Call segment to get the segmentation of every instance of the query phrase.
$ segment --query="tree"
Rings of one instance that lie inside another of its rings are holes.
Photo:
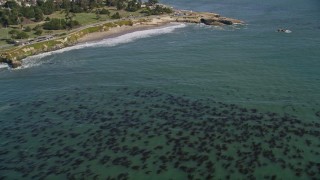
[[[11,38],[16,39],[25,39],[29,38],[29,35],[25,32],[17,32],[13,34],[12,34]]]
[[[19,24],[19,19],[20,21],[19,14],[19,13],[17,9],[14,9],[10,11],[6,11],[7,21],[8,21],[8,25],[15,25]]]
[[[106,6],[110,6],[108,7],[112,6],[116,6],[117,5],[117,1],[115,0],[106,0]]]
[[[158,15],[166,13],[171,13],[173,12],[172,9],[165,7],[164,7],[157,5],[155,8],[151,9],[150,8],[148,9],[150,12],[150,14],[154,15]]]
[[[44,16],[42,10],[38,7],[34,7],[35,17],[35,21],[38,22],[42,21],[44,18]]]
[[[71,7],[69,6],[70,4],[68,6],[68,3],[65,4],[66,6],[63,12],[65,13],[65,18],[66,26],[68,29],[69,30],[76,26],[78,26],[81,24],[78,21],[74,20],[73,20],[76,15],[71,11]]]
[[[44,32],[40,29],[38,30],[34,33],[34,34],[39,36]]]
[[[117,12],[110,17],[113,19],[120,19],[121,17],[119,13]]]
[[[17,34],[17,39],[25,39],[29,38],[29,35],[25,32],[19,32],[21,33]]]
[[[66,10],[66,9],[70,10],[71,8],[71,4],[70,0],[63,0],[61,4],[61,8]]]
[[[88,0],[79,0],[78,2],[80,7],[81,7],[82,10],[87,11],[89,7],[89,3]]]
[[[8,33],[12,35],[20,33],[19,32],[19,31],[15,29],[13,29],[8,32]]]
[[[125,9],[126,6],[123,0],[119,0],[119,2],[118,0],[116,6],[118,11],[119,10]]]
[[[23,15],[25,17],[29,19],[36,17],[35,16],[34,8],[32,7],[22,7],[21,12]]]
[[[79,6],[81,5],[73,4],[72,5],[70,11],[70,12],[75,13],[80,13],[86,11],[84,9]]]
[[[99,9],[98,11],[97,9],[95,13],[96,15],[96,19],[99,20],[101,18],[100,13]]]
[[[158,2],[158,0],[148,0],[148,4],[151,6],[157,4]]]
[[[141,8],[141,4],[136,1],[137,0],[131,0],[133,1],[129,1],[126,9],[128,11],[134,12],[140,9]]]
[[[55,11],[55,7],[54,2],[53,0],[48,0],[44,2],[41,7],[42,10],[45,15],[49,15],[51,14]]]
[[[43,29],[50,30],[55,30],[66,29],[66,21],[63,19],[52,18],[49,22],[45,22],[43,25]],[[41,29],[37,29],[36,31],[40,30]]]
[[[144,15],[149,16],[153,13],[151,13],[151,9],[149,8],[145,9],[144,10],[139,13],[141,13],[146,14]]]
[[[98,7],[98,2],[97,4],[96,0],[89,0],[89,9],[91,9],[91,10],[97,7]]]
[[[23,23],[22,23],[24,18],[20,16],[22,15],[19,14],[17,20],[17,25],[18,23],[20,25],[20,29],[24,28],[23,27]]]
[[[104,8],[101,10],[100,9],[100,14],[105,14],[109,16],[110,15],[110,11]]]
[[[42,0],[38,0],[36,1],[37,5],[37,6],[42,7],[40,6],[44,6],[42,5],[46,2]]]
[[[12,9],[19,9],[20,7],[18,3],[14,1],[7,1],[4,5],[4,7]]]
[[[26,32],[30,32],[32,29],[31,30],[30,26],[28,26],[23,30]]]
[[[41,27],[40,25],[36,25],[32,30],[36,31],[42,28]]]
[[[80,24],[78,21],[74,20],[73,20],[68,23],[67,24],[68,27],[71,28],[81,25]]]
[[[73,24],[73,19],[75,16],[75,14],[71,12],[69,11],[71,10],[66,9],[65,12],[65,18],[66,26],[67,26],[69,30],[73,28],[74,22]]]
[[[55,1],[54,6],[55,11],[60,11],[61,9],[62,4],[62,0],[55,0],[54,3]]]
[[[0,20],[3,27],[7,27],[9,24],[9,17],[7,13],[5,12],[7,11],[0,11]]]
[[[97,7],[103,7],[105,2],[105,0],[96,0]]]

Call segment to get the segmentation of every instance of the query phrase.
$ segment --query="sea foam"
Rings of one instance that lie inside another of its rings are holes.
[[[8,65],[4,63],[0,63],[0,69],[6,69],[10,67]]]
[[[117,37],[104,39],[100,41],[91,42],[87,43],[79,44],[74,46],[68,47],[54,51],[42,53],[41,54],[28,57],[22,60],[22,65],[19,69],[27,68],[40,65],[43,63],[48,62],[48,60],[40,60],[43,58],[51,55],[63,53],[69,51],[86,48],[95,47],[110,47],[132,42],[139,39],[151,37],[163,34],[171,33],[172,32],[176,29],[183,28],[187,26],[184,24],[172,24],[169,26],[159,28],[137,31],[122,35]],[[49,58],[52,59],[54,58]]]

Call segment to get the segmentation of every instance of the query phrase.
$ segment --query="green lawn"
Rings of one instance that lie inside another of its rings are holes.
[[[74,19],[75,20],[77,20],[81,25],[85,25],[93,23],[99,22],[99,20],[97,20],[96,15],[95,13],[76,13]],[[48,17],[53,18],[63,19],[65,18],[65,14],[60,12],[61,11],[57,12],[56,12],[48,16]],[[103,17],[101,14],[101,18]]]
[[[96,18],[96,14],[92,13],[77,13],[74,19],[74,20],[78,21],[81,25],[86,25],[98,22],[100,21]],[[102,14],[101,17],[102,19]]]
[[[1,28],[0,31],[0,39],[6,38],[10,38],[10,34],[7,33],[12,29],[10,28]]]
[[[0,46],[3,46],[8,44],[6,41],[6,39],[10,38],[11,36],[8,32],[13,29],[9,27],[10,28],[0,28]],[[3,50],[4,48],[5,47],[0,47],[0,50]]]
[[[111,19],[109,16],[101,14],[99,19],[97,19],[97,15],[94,12],[96,11],[92,11],[92,13],[76,13],[74,19],[78,21],[81,25],[87,25],[100,22],[102,21],[106,21]],[[6,39],[11,37],[11,35],[7,33],[12,29],[16,29],[21,31],[20,27],[17,25],[13,26],[11,26],[7,28],[0,28],[0,46],[6,45],[7,44]],[[117,12],[119,12],[120,16],[124,18],[127,18],[131,16],[141,16],[140,11],[134,12],[129,12],[122,10],[119,11],[114,8],[112,8],[104,7],[110,11],[110,16]],[[64,33],[68,31],[66,30],[57,30],[51,31],[43,30],[43,34],[41,35],[46,35],[51,34],[51,35]],[[53,18],[58,18],[63,19],[65,18],[65,14],[60,11],[58,11],[46,17]],[[32,30],[36,25],[40,25],[44,23],[44,21],[41,22],[36,22],[29,24],[24,25],[24,28],[25,27],[29,26]],[[33,30],[31,32],[27,32],[30,38],[38,37],[35,35]]]

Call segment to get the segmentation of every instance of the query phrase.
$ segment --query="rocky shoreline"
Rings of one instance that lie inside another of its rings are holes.
[[[138,18],[122,19],[118,21],[108,22],[103,23],[96,25],[82,28],[62,37],[56,37],[52,39],[45,41],[37,43],[21,46],[16,47],[8,50],[0,54],[0,62],[8,64],[11,68],[16,68],[22,66],[21,60],[29,56],[35,55],[64,48],[88,41],[97,40],[104,36],[109,36],[114,35],[121,34],[147,28],[164,25],[172,22],[191,23],[202,23],[208,25],[218,26],[238,24],[242,24],[244,22],[239,20],[220,16],[219,14],[204,12],[197,12],[181,10],[175,10],[174,14],[167,15],[144,17]]]

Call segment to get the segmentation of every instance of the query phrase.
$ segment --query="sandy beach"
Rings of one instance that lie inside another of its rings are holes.
[[[131,26],[120,26],[112,28],[106,31],[90,33],[79,39],[78,38],[78,43],[83,43],[101,40],[103,39],[115,37],[123,35],[132,32],[145,30],[152,29],[164,26],[168,26],[170,23],[174,21],[170,16],[163,16],[161,17],[155,17],[150,19],[149,18],[147,22],[136,22]],[[132,20],[135,21],[135,19]]]
[[[52,51],[70,46],[72,46],[76,44],[102,40],[107,38],[114,37],[133,32],[138,31],[150,29],[168,25],[170,23],[176,22],[181,23],[204,23],[207,25],[221,26],[224,25],[231,25],[237,23],[243,23],[240,20],[223,17],[215,13],[201,12],[184,11],[180,10],[182,11],[177,11],[177,14],[163,15],[159,15],[143,17],[136,17],[124,19],[106,21],[86,26],[81,27],[68,34],[64,37],[58,37],[44,41],[23,45],[18,48],[14,48],[5,52],[0,55],[0,62],[8,63],[11,67],[15,68],[21,66],[20,60],[25,58],[31,55],[35,55],[44,52]],[[90,31],[86,31],[87,29],[91,29]]]

